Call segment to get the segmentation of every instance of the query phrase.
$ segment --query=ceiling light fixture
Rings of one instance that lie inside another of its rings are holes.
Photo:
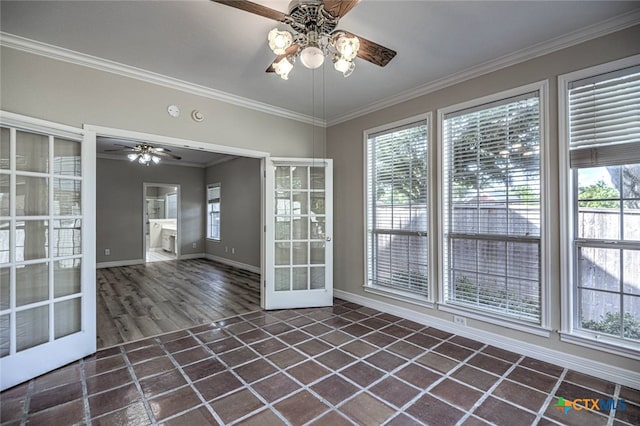
[[[334,68],[346,77],[352,74],[355,67],[354,59],[356,58],[360,45],[359,39],[343,32],[336,32],[331,35],[310,31],[305,34],[292,32],[275,28],[268,33],[269,46],[274,53],[279,56],[273,64],[274,71],[283,79],[287,81],[289,73],[293,68],[296,57],[299,56],[302,64],[309,69],[318,69],[324,62],[325,56],[333,54]],[[292,46],[296,46],[295,52],[286,52]]]
[[[139,151],[130,153],[126,157],[132,162],[137,161],[139,164],[148,166],[152,164],[158,164],[162,158],[156,155],[156,151],[160,150],[161,152],[162,148],[154,148],[150,146],[146,145],[142,145]]]

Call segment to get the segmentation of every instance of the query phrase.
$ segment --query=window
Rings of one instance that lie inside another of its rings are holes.
[[[495,318],[537,327],[543,325],[542,248],[541,237],[542,221],[542,172],[541,156],[543,131],[541,105],[542,84],[534,84],[521,89],[441,110],[443,166],[442,192],[443,254],[443,308],[461,309],[484,318]]]
[[[220,201],[220,184],[207,185],[207,238],[216,240],[220,240]]]
[[[367,172],[367,284],[370,288],[389,290],[405,296],[418,297],[424,300],[429,297],[428,260],[429,247],[428,236],[428,155],[427,118],[418,121],[412,120],[408,123],[398,123],[391,128],[366,134],[367,144],[366,162]]]
[[[571,270],[565,270],[566,286],[571,289],[571,321],[564,326],[571,333],[613,344],[640,349],[640,247],[640,64],[636,56],[635,65],[617,68],[620,64],[611,64],[561,77],[560,82],[564,104],[565,124],[563,145],[566,161],[564,165],[566,202],[569,208],[565,224],[565,248],[570,259]]]

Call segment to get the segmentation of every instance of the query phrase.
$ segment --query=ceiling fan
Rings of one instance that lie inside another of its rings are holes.
[[[277,56],[265,72],[274,72],[282,78],[286,80],[298,56],[305,67],[315,69],[322,65],[325,56],[332,55],[333,67],[347,78],[355,68],[354,58],[357,57],[382,67],[386,66],[396,55],[395,51],[344,30],[336,29],[339,20],[356,6],[361,0],[292,0],[289,5],[289,14],[249,1],[235,0],[212,0],[212,1],[236,8],[280,22],[289,26],[292,31],[275,28],[268,33],[269,46]]]
[[[133,147],[125,145],[115,144],[113,145],[123,147],[118,149],[105,150],[104,152],[119,152],[126,153],[129,160],[133,162],[136,161],[142,165],[158,164],[162,158],[167,158],[177,160],[181,160],[181,157],[170,153],[172,151],[166,148],[156,147],[143,143],[133,146]]]

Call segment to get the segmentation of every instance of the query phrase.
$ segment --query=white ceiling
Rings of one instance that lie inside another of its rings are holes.
[[[346,116],[353,116],[370,108],[458,73],[468,71],[547,42],[559,43],[558,38],[570,35],[575,39],[590,26],[605,27],[612,22],[640,20],[640,2],[626,1],[396,1],[364,0],[340,21],[339,27],[398,51],[397,55],[385,69],[357,59],[355,72],[348,79],[336,72],[330,63],[314,73],[298,63],[286,81],[264,71],[274,58],[266,43],[266,33],[276,25],[274,21],[210,1],[2,1],[0,29],[4,32],[151,71],[227,93],[332,122]],[[272,8],[286,12],[288,2],[280,0],[255,0]]]

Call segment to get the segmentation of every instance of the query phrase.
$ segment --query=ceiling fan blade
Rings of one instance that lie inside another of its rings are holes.
[[[354,8],[354,7],[358,5],[361,0],[324,0],[324,9],[328,12],[333,16],[337,18],[341,18]]]
[[[357,56],[360,58],[382,67],[386,66],[395,56],[397,52],[381,45],[349,32],[341,30],[337,30],[333,33],[340,31],[349,36],[354,36],[359,39],[360,45]]]
[[[160,147],[154,147],[153,149],[157,152],[171,152],[171,150],[166,148]]]
[[[102,152],[135,152],[135,150],[127,147],[128,148],[122,149],[117,149],[105,150]]]
[[[293,44],[285,50],[285,53],[281,55],[278,55],[274,60],[268,67],[266,70],[267,73],[271,72],[275,72],[274,64],[278,62],[283,58],[290,55],[295,55],[301,46],[297,44]]]
[[[157,151],[152,154],[153,155],[155,155],[159,157],[170,158],[170,159],[181,160],[182,158],[182,157],[172,154],[165,152],[161,152]]]
[[[286,14],[284,13],[259,4],[248,1],[234,0],[211,0],[214,2],[229,6],[271,19],[281,22],[285,21]]]

